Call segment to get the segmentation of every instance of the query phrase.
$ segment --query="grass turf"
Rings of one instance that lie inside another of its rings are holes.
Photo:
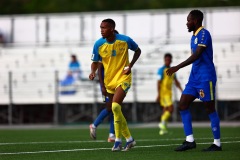
[[[132,135],[133,135],[137,142],[137,146],[128,152],[111,152],[112,143],[107,143],[108,129],[103,129],[99,128],[97,131],[97,141],[91,141],[89,137],[89,129],[12,129],[0,130],[0,160],[13,160],[15,159],[33,160],[37,159],[42,160],[83,160],[81,159],[100,160],[117,160],[121,159],[128,160],[132,159],[141,160],[151,159],[152,160],[156,159],[165,160],[176,160],[174,159],[183,160],[191,159],[198,160],[214,160],[225,159],[232,160],[239,159],[240,154],[239,150],[240,142],[240,127],[221,127],[222,134],[223,150],[224,151],[220,152],[209,153],[201,152],[202,149],[208,147],[213,142],[210,128],[194,128],[194,133],[198,148],[181,153],[173,151],[175,147],[181,144],[184,139],[183,131],[182,128],[170,128],[170,133],[159,137],[157,128],[131,128]]]

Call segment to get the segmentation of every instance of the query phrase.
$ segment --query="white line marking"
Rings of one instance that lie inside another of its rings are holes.
[[[12,142],[0,143],[0,146],[7,145],[23,145],[34,144],[32,145],[37,144],[56,144],[73,143],[102,143],[107,141],[104,140],[93,140],[89,141],[58,141],[42,142]],[[173,141],[178,140],[182,141],[185,139],[183,138],[172,138],[160,139],[165,137],[161,137],[158,139],[138,139],[136,140],[140,142],[151,141]],[[222,138],[220,139],[236,139],[240,138],[240,137],[224,137]],[[214,138],[196,138],[196,140],[205,140],[212,139]]]
[[[0,155],[14,155],[27,154],[31,154],[48,153],[52,153],[65,152],[69,152],[84,151],[88,151],[105,150],[109,150],[112,148],[90,148],[88,149],[79,149],[63,150],[55,150],[45,151],[41,151],[25,152],[14,152],[4,153],[0,153]],[[162,147],[166,147],[180,145],[178,144],[168,144],[164,145],[157,145],[141,146],[136,146],[133,148],[145,148]],[[226,143],[224,144],[233,143],[240,143],[240,141],[229,141],[225,142],[221,142],[222,144]],[[209,142],[205,143],[197,143],[198,145],[207,144],[212,144],[212,142]]]
[[[4,143],[0,143],[0,147],[2,145],[18,145],[25,144],[23,145],[28,144],[53,144],[68,143],[97,143],[106,142],[108,141],[100,140],[94,140],[90,141],[58,141],[42,142],[12,142],[14,143],[10,142]]]

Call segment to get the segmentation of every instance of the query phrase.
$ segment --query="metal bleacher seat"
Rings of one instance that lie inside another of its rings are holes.
[[[59,80],[63,79],[66,75],[71,54],[76,54],[81,64],[84,78],[87,79],[90,70],[92,46],[79,46],[57,47],[54,46],[50,47],[40,47],[30,48],[26,47],[12,48],[1,48],[0,65],[0,97],[1,95],[0,103],[8,103],[9,99],[8,97],[9,85],[8,72],[12,70],[13,97],[14,103],[55,103],[55,88],[56,84],[55,79],[55,71],[59,71],[58,78]],[[172,44],[164,45],[152,44],[150,45],[141,45],[142,54],[139,60],[134,67],[133,71],[137,75],[132,79],[136,80],[136,86],[132,87],[126,98],[126,102],[131,102],[134,100],[141,102],[151,102],[155,101],[156,93],[156,83],[157,79],[156,75],[158,68],[163,65],[163,57],[166,52],[172,53],[173,57],[173,66],[181,62],[190,56],[190,51],[189,44]],[[218,75],[218,99],[233,99],[240,98],[240,43],[221,43],[214,43],[214,60]],[[78,92],[72,96],[60,96],[58,100],[62,103],[91,103],[95,100],[93,96],[96,91],[98,96],[97,101],[101,102],[101,97],[98,86],[94,90],[94,83],[90,81],[79,81],[77,88]],[[189,66],[178,71],[177,75],[183,87],[187,83],[191,67]],[[136,89],[137,93],[133,94],[133,88]],[[177,92],[177,99],[179,99],[180,92]],[[130,50],[130,60],[133,54]]]

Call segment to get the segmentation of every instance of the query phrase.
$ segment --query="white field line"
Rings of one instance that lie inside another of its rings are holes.
[[[12,142],[0,143],[0,146],[9,145],[26,145],[33,144],[31,145],[38,144],[58,144],[75,143],[102,143],[107,141],[104,140],[93,140],[89,141],[57,141],[41,142]],[[158,138],[160,139],[136,139],[137,142],[154,141],[173,141],[178,140],[182,141],[185,139],[183,138],[170,138],[164,139]],[[240,138],[240,137],[224,137],[222,138],[220,139],[236,139]],[[212,139],[214,138],[196,138],[196,140],[202,140],[207,139],[205,140]]]
[[[47,153],[51,153],[68,152],[85,151],[90,151],[105,150],[109,150],[112,148],[91,148],[87,149],[78,149],[62,150],[55,150],[45,151],[41,151],[25,152],[14,152],[4,153],[0,153],[0,155],[12,155],[29,154],[34,154]],[[156,145],[140,146],[136,146],[133,148],[146,148],[163,147],[176,146],[180,144],[167,144],[165,145]],[[240,141],[228,141],[224,142],[220,142],[225,144],[230,143],[240,143]],[[213,144],[210,142],[206,142],[208,143],[197,143],[198,145],[207,144]]]

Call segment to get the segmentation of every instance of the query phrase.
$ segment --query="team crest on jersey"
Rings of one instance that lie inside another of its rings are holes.
[[[197,44],[198,42],[198,38],[196,37],[194,41],[194,44]]]
[[[201,89],[199,92],[200,97],[203,98],[205,97],[205,94],[203,90]]]

